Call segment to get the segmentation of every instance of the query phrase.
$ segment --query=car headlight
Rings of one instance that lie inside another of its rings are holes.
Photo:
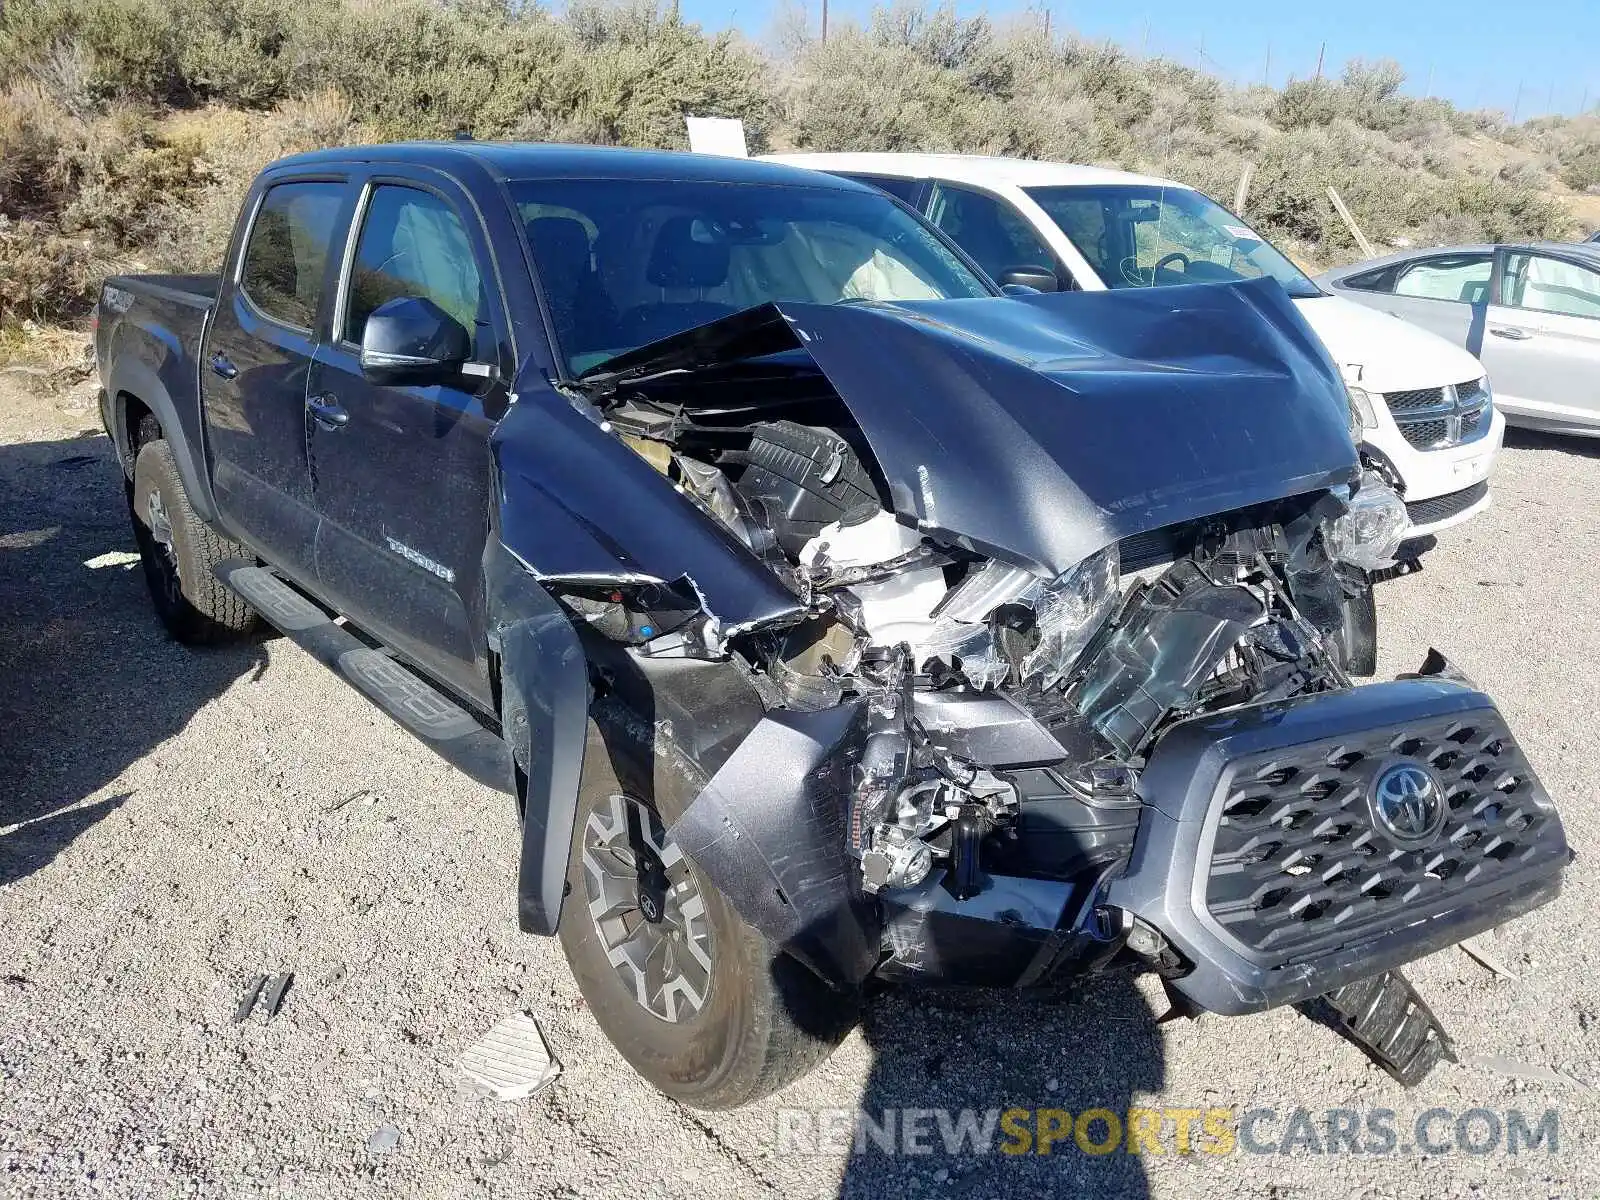
[[[1349,503],[1347,511],[1325,527],[1324,542],[1330,557],[1367,571],[1381,570],[1393,565],[1399,548],[1411,523],[1403,501],[1377,474],[1368,470],[1361,478],[1358,491]]]
[[[1377,429],[1378,425],[1375,406],[1371,394],[1364,389],[1347,383],[1346,388],[1349,402],[1351,422],[1350,427],[1353,440],[1360,442],[1363,430]]]
[[[1046,687],[1067,675],[1119,600],[1120,555],[1115,542],[1066,571],[1052,581],[1035,585],[1021,600],[1033,609],[1038,643],[1021,661],[1021,676],[1025,680],[1035,677]]]

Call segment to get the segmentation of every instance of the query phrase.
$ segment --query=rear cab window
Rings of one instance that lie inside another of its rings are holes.
[[[240,262],[239,291],[260,314],[279,324],[310,333],[319,307],[329,258],[347,185],[341,181],[287,181],[267,188],[258,206]]]

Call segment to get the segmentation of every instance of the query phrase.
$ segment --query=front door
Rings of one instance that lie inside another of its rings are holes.
[[[1600,420],[1600,272],[1563,258],[1526,250],[1502,249],[1496,302],[1489,307],[1482,357],[1494,388],[1516,412],[1558,424],[1590,425]]]
[[[322,179],[275,182],[261,195],[235,271],[225,278],[203,347],[200,380],[213,463],[215,497],[223,523],[262,556],[302,581],[310,579],[316,515],[312,504],[306,428],[305,397],[330,247],[336,236],[349,187],[345,181]]]
[[[494,416],[504,409],[504,386],[495,378],[465,376],[453,386],[388,386],[369,383],[359,368],[359,343],[367,318],[381,303],[401,297],[428,298],[474,333],[476,359],[499,365],[504,321],[488,304],[486,243],[472,211],[449,191],[398,180],[370,182],[357,217],[358,231],[327,341],[315,353],[307,395],[314,499],[321,518],[316,547],[320,590],[342,613],[464,695],[485,702],[490,694],[483,623],[482,556],[489,529],[491,463],[488,442]]]

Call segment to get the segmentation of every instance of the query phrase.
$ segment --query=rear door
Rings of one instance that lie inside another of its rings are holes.
[[[315,331],[324,302],[330,246],[340,240],[353,192],[347,177],[321,175],[309,178],[279,177],[257,195],[247,228],[224,275],[215,312],[203,346],[200,373],[217,505],[223,521],[265,559],[303,582],[311,579],[316,514],[312,503],[305,406],[308,373],[317,342]]]
[[[342,414],[342,425],[311,419],[310,448],[315,503],[322,519],[316,548],[321,590],[340,611],[464,696],[485,701],[489,692],[482,614],[482,556],[489,528],[491,468],[488,441],[494,422],[505,412],[511,361],[507,321],[481,220],[467,195],[452,181],[420,169],[414,174],[374,174],[363,186],[325,343],[316,350],[307,397],[313,412]],[[359,366],[359,345],[366,318],[380,303],[407,296],[431,299],[472,331],[481,375],[463,378],[458,386],[387,386],[367,382]]]
[[[1515,248],[1501,248],[1495,302],[1489,307],[1483,359],[1495,388],[1517,412],[1581,424],[1600,423],[1600,271],[1562,256]]]

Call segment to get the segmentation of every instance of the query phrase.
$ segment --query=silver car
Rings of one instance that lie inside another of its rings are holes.
[[[1514,245],[1472,245],[1407,251],[1327,271],[1317,281],[1335,294],[1408,320],[1463,346],[1483,363],[1494,390],[1495,402],[1511,424],[1560,433],[1600,436],[1600,244],[1537,243]]]

